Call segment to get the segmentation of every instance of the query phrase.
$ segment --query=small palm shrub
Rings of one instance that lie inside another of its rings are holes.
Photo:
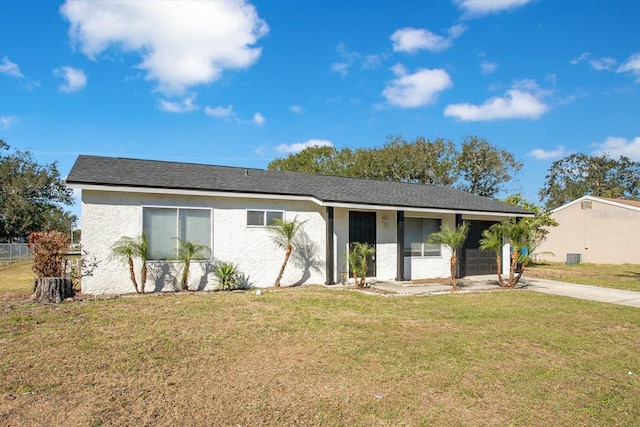
[[[220,289],[225,290],[231,290],[240,288],[241,284],[241,274],[239,270],[237,265],[231,262],[221,262],[215,267],[214,274],[218,280]]]
[[[175,238],[179,243],[179,247],[177,251],[177,258],[183,261],[183,268],[180,283],[181,290],[185,291],[189,290],[188,285],[188,280],[190,269],[190,264],[192,260],[205,258],[210,251],[210,248],[206,245],[177,238]]]
[[[366,284],[366,275],[368,268],[368,258],[375,254],[375,247],[368,243],[354,242],[348,254],[348,259],[351,271],[356,287],[360,288],[364,288]]]

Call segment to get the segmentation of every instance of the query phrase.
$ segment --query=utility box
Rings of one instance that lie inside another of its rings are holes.
[[[566,264],[568,265],[579,264],[582,262],[581,258],[582,258],[581,254],[571,253],[567,253],[566,256]]]

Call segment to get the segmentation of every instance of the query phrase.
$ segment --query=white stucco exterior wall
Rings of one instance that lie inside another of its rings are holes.
[[[210,209],[212,221],[212,234],[209,245],[212,251],[212,259],[208,261],[193,261],[190,270],[189,289],[208,290],[218,286],[213,271],[213,262],[226,261],[236,263],[251,287],[272,287],[286,254],[273,243],[271,234],[267,228],[247,226],[246,210],[283,211],[285,220],[297,219],[304,222],[300,234],[294,243],[294,250],[281,281],[282,286],[302,284],[321,284],[326,282],[326,256],[327,208],[312,201],[274,199],[262,197],[237,197],[194,195],[175,195],[151,193],[89,190],[82,191],[83,248],[87,253],[86,262],[96,259],[97,264],[90,274],[82,278],[82,291],[91,294],[117,294],[134,292],[126,261],[111,258],[111,247],[121,236],[138,237],[143,231],[143,207]],[[346,207],[334,207],[333,262],[333,282],[341,282],[341,273],[348,271],[347,255],[349,244],[349,216],[351,211],[374,212],[376,216],[376,280],[395,280],[397,272],[397,211],[390,209],[350,209]],[[406,279],[449,278],[450,251],[443,246],[441,257],[403,257]],[[147,292],[173,291],[178,289],[182,266],[179,261],[150,261],[147,285]],[[440,218],[443,225],[455,226],[455,214],[416,212],[406,211],[404,217]],[[139,279],[140,264],[136,261],[136,273]],[[508,248],[503,260],[508,266]]]
[[[450,269],[450,263],[451,251],[444,246],[441,246],[441,256],[417,257],[404,257],[404,268],[405,278],[409,280],[415,280],[437,278],[447,278],[451,276]],[[405,218],[409,217],[441,219],[441,226],[455,227],[455,215],[428,214],[413,212],[405,212]]]
[[[376,237],[376,278],[380,280],[395,280],[397,269],[397,247],[396,243],[397,235],[397,220],[396,213],[391,211],[379,211],[376,216],[376,226],[377,230]]]
[[[212,228],[213,236],[211,245],[213,260],[230,261],[237,264],[251,286],[262,287],[272,286],[284,259],[284,250],[276,247],[268,230],[263,227],[246,227],[246,209],[284,211],[284,218],[289,221],[296,217],[304,223],[293,253],[281,282],[283,286],[301,283],[324,283],[325,269],[325,229],[324,209],[310,202],[303,202],[194,196],[182,196],[140,193],[125,193],[83,190],[82,200],[83,248],[87,253],[85,260],[96,259],[97,265],[92,274],[82,278],[82,291],[91,294],[116,294],[134,292],[126,262],[111,257],[111,247],[122,236],[138,237],[142,232],[142,206],[197,208],[207,208],[212,210]],[[149,276],[146,287],[148,291],[171,291],[176,289],[182,268],[181,263],[152,261],[149,265]],[[198,262],[192,262],[189,285],[191,289],[211,289],[217,286],[210,264]],[[137,275],[140,266],[136,263]]]
[[[366,212],[374,212],[376,215],[376,240],[375,244],[376,254],[376,272],[375,279],[380,280],[394,280],[396,275],[397,267],[396,236],[397,238],[397,217],[395,211],[387,210],[376,210],[335,208],[334,213],[335,262],[336,282],[340,282],[342,273],[348,272],[348,265],[347,256],[349,248],[349,214],[351,211]]]

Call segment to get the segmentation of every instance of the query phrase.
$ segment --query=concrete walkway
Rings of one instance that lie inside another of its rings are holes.
[[[569,297],[594,301],[616,304],[630,306],[640,308],[640,292],[607,288],[595,286],[561,282],[537,278],[525,278],[523,284],[527,285],[527,288],[533,291],[549,294]]]
[[[518,286],[532,291],[561,296],[622,305],[640,308],[640,292],[623,290],[587,285],[561,282],[544,279],[523,277]],[[432,295],[443,294],[451,292],[451,286],[430,284],[420,285],[403,282],[376,282],[372,287],[399,295]],[[487,276],[469,276],[464,278],[464,283],[461,287],[460,293],[500,290],[496,275]]]

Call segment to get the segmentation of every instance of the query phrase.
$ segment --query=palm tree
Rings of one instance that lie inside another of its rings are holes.
[[[360,288],[364,288],[366,279],[366,275],[368,268],[368,258],[375,254],[375,247],[369,244],[370,243],[353,242],[348,257],[349,264],[354,280],[356,287]]]
[[[502,257],[503,237],[502,224],[497,223],[482,232],[482,237],[480,240],[480,249],[494,252],[496,256],[497,271],[499,284],[503,288],[505,285],[502,275]]]
[[[111,247],[112,257],[120,258],[126,260],[129,266],[130,278],[137,293],[144,293],[147,276],[147,262],[149,258],[149,251],[148,242],[145,234],[144,233],[136,239],[127,236],[123,236]],[[141,288],[139,288],[135,275],[134,264],[134,258],[140,258],[142,263],[141,268]]]
[[[183,261],[184,267],[182,272],[180,284],[181,286],[181,290],[188,290],[188,279],[191,260],[200,258],[204,256],[204,252],[210,251],[210,248],[206,245],[180,239],[178,238],[174,238],[179,241],[178,258]]]
[[[511,219],[513,220],[504,223],[505,235],[510,241],[511,247],[511,262],[508,287],[515,287],[518,283],[522,276],[526,267],[531,260],[529,255],[536,247],[534,232],[532,228],[531,222],[522,220]],[[520,267],[517,277],[514,275],[519,263]]]
[[[284,219],[276,218],[275,217],[273,225],[268,226],[270,231],[271,231],[274,243],[280,248],[285,250],[285,257],[275,282],[274,287],[280,287],[280,283],[286,266],[288,262],[293,249],[293,241],[300,227],[307,221],[299,222],[296,215],[293,221],[285,221]]]
[[[438,244],[443,245],[451,251],[450,266],[452,285],[454,290],[458,289],[456,278],[457,254],[457,249],[463,245],[467,237],[469,230],[469,223],[464,220],[462,224],[454,228],[447,226],[443,226],[441,230],[438,232],[431,234],[427,242],[429,244]]]
[[[542,241],[538,237],[538,231],[530,221],[512,219],[512,220],[492,225],[489,229],[484,231],[480,243],[482,249],[493,250],[497,253],[498,273],[500,286],[512,288],[516,286],[521,278],[527,265],[531,260],[530,254],[535,248],[538,242]],[[500,253],[503,239],[509,240],[511,245],[509,277],[505,282],[501,275],[501,260]],[[520,269],[517,275],[515,274],[518,264],[520,264]]]

